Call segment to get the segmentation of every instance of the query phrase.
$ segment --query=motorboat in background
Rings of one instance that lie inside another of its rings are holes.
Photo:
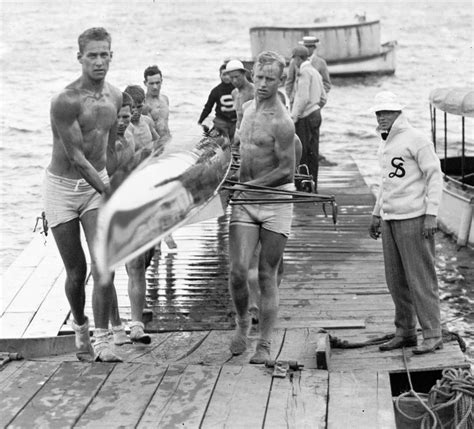
[[[305,36],[313,36],[319,39],[318,50],[318,55],[327,61],[330,76],[350,76],[370,74],[394,74],[396,66],[396,58],[395,54],[397,42],[392,41],[381,44],[380,25],[380,20],[366,20],[365,15],[350,23],[319,23],[310,25],[292,26],[260,26],[250,28],[250,37],[252,58],[255,59],[259,53],[265,50],[271,50],[281,53],[288,62],[291,58],[292,51]]]
[[[433,89],[429,95],[432,139],[441,161],[441,167],[444,174],[443,194],[438,216],[440,227],[446,232],[454,235],[457,239],[457,244],[463,246],[467,244],[474,247],[474,217],[473,213],[474,201],[474,134],[473,121],[468,118],[474,118],[474,89],[466,87],[449,87]],[[469,119],[469,127],[465,126]],[[438,112],[442,112],[439,119]]]

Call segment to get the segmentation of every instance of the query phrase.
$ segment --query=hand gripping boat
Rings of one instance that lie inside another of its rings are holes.
[[[191,150],[184,150],[148,158],[137,170],[133,172],[102,206],[99,211],[96,247],[99,272],[104,274],[129,261],[155,245],[174,230],[187,223],[212,201],[218,200],[218,190],[225,179],[231,164],[231,154],[229,138],[222,136],[207,136],[201,138]]]

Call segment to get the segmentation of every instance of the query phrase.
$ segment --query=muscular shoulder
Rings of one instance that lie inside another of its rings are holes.
[[[76,116],[80,113],[81,109],[81,101],[80,92],[78,88],[72,84],[71,84],[53,97],[51,101],[51,114],[53,118],[57,119],[61,118],[65,118],[69,116]]]
[[[114,86],[110,84],[106,83],[107,87],[108,90],[114,103],[116,104],[118,109],[120,109],[122,102],[122,93],[119,89]]]
[[[287,110],[282,106],[278,110],[272,121],[272,126],[274,130],[275,135],[281,137],[281,139],[292,143],[294,138],[295,132],[294,122],[292,120]]]

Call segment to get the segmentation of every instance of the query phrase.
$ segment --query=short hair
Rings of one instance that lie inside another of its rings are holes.
[[[134,103],[134,102],[132,98],[128,93],[124,92],[122,92],[122,107],[123,107],[129,106],[131,111],[132,110]]]
[[[162,78],[162,73],[158,66],[157,65],[154,65],[147,67],[144,72],[144,78],[146,82],[148,76],[151,76],[159,74]]]
[[[219,69],[219,73],[223,73],[221,72],[226,69],[226,63],[225,63],[221,65]]]
[[[134,103],[137,104],[142,103],[145,98],[145,91],[138,85],[130,85],[125,88],[124,92],[130,96],[133,100]]]
[[[262,51],[257,57],[255,62],[255,66],[259,65],[260,66],[275,64],[279,67],[280,71],[280,77],[282,74],[286,64],[284,57],[278,53],[273,51]]]
[[[101,27],[93,27],[86,30],[81,34],[79,35],[78,40],[79,51],[82,53],[85,49],[86,45],[89,41],[102,41],[104,40],[108,42],[110,49],[111,43],[111,36],[105,28]]]

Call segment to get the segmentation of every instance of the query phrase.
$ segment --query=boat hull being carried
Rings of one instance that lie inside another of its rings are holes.
[[[396,66],[396,41],[380,44],[380,24],[379,20],[335,24],[317,24],[305,26],[276,26],[256,27],[250,28],[250,36],[252,57],[256,58],[259,53],[265,50],[271,50],[281,53],[288,61],[291,59],[292,51],[305,36],[313,36],[319,39],[318,50],[318,55],[325,59],[331,76],[349,76],[369,74],[394,74]]]
[[[195,217],[212,201],[218,200],[218,191],[227,176],[231,163],[231,154],[229,138],[222,136],[205,136],[190,150],[177,151],[148,159],[137,170],[132,173],[99,210],[97,243],[96,248],[98,259],[99,271],[103,274],[136,257],[159,242],[166,236]],[[214,210],[214,216],[218,215],[220,211]]]

